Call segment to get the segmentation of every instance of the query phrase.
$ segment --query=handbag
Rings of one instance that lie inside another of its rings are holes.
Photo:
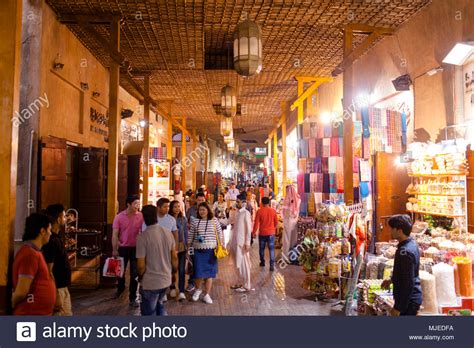
[[[217,232],[217,226],[215,220],[214,221],[214,227],[216,236],[217,246],[214,251],[216,257],[219,259],[226,258],[224,257],[228,256],[228,252],[226,248],[221,245],[220,239]]]

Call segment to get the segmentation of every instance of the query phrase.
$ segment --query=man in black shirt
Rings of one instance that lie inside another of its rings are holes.
[[[59,234],[61,230],[64,226],[66,221],[65,216],[65,210],[63,204],[55,204],[47,207],[46,214],[51,218],[52,232],[49,242],[43,247],[43,254],[51,274],[55,280],[57,291],[57,298],[55,308],[55,314],[62,316],[72,316],[72,307],[70,294],[68,288],[71,283],[71,269],[64,241],[61,238]]]
[[[420,254],[418,247],[415,241],[409,237],[412,229],[412,223],[411,218],[407,215],[394,215],[389,219],[388,223],[391,228],[391,238],[399,241],[398,247],[395,256],[393,273],[391,279],[384,280],[381,288],[388,289],[393,282],[393,294],[395,302],[391,315],[410,316],[418,315],[417,314],[422,302],[422,294],[419,276]]]

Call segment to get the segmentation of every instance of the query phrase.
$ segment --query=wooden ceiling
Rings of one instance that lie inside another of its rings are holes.
[[[280,102],[296,98],[296,75],[313,76],[330,76],[332,70],[342,61],[343,45],[342,27],[350,23],[359,23],[395,29],[425,6],[432,0],[305,0],[179,0],[175,1],[157,0],[47,0],[60,19],[78,15],[99,17],[118,16],[122,17],[121,36],[121,54],[130,62],[133,81],[143,87],[142,73],[151,72],[151,96],[157,100],[173,100],[171,110],[173,115],[188,116],[188,125],[214,138],[219,139],[219,118],[212,105],[220,103],[220,90],[228,82],[238,89],[238,103],[242,104],[246,113],[235,118],[234,127],[244,129],[246,134],[238,135],[238,139],[255,139],[262,143],[273,126],[273,118],[280,115]],[[244,79],[231,70],[205,70],[205,55],[224,55],[224,61],[235,27],[245,15],[257,22],[262,29],[263,51],[263,71],[258,75]],[[111,58],[101,42],[77,24],[71,23],[66,24],[82,43],[107,67]],[[109,27],[106,23],[97,23],[92,26],[106,40],[110,40]],[[137,95],[130,80],[122,76],[121,85],[131,93]],[[362,41],[361,37],[355,40],[355,46]]]

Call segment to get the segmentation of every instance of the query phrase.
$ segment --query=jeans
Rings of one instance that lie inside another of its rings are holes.
[[[183,251],[178,253],[178,259],[179,263],[178,270],[178,286],[180,294],[185,292],[185,275],[186,255],[187,251]]]
[[[259,236],[259,249],[260,261],[261,263],[265,263],[265,256],[264,258],[266,244],[268,244],[268,247],[270,255],[270,266],[273,266],[275,262],[275,237],[274,235],[270,235],[268,236]]]
[[[150,316],[152,315],[163,316],[167,315],[164,304],[163,299],[166,294],[167,288],[160,289],[156,290],[145,290],[141,288],[140,291],[141,296],[141,300],[140,307],[142,316]]]
[[[420,306],[420,304],[415,304],[417,303],[410,302],[406,310],[402,312],[400,312],[400,316],[416,316],[419,310]]]
[[[138,283],[136,279],[138,275],[137,270],[136,247],[119,247],[119,256],[124,258],[124,272],[123,277],[118,279],[118,291],[122,293],[125,289],[125,274],[127,266],[130,261],[130,274],[129,295],[129,301],[135,301],[137,296],[137,291]]]

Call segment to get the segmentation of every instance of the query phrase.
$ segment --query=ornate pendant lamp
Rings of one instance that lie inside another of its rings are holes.
[[[247,77],[257,74],[262,70],[262,50],[261,31],[258,25],[254,22],[248,19],[246,19],[238,25],[234,33],[234,68],[239,75]]]
[[[221,111],[223,116],[228,117],[234,117],[236,114],[237,110],[236,89],[229,85],[227,85],[222,88],[221,93]]]
[[[233,125],[232,118],[223,116],[221,117],[220,130],[221,136],[226,137],[227,137],[232,133]]]
[[[233,141],[234,141],[233,134],[233,129],[229,135],[224,137],[224,143],[228,145],[230,143]]]
[[[228,144],[227,145],[228,151],[232,151],[232,153],[235,149],[235,142],[232,138],[232,141]]]

